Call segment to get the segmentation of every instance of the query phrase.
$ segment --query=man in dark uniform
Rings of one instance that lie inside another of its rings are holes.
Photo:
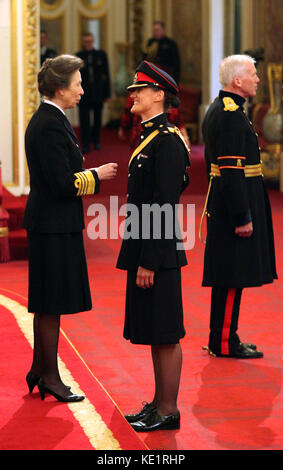
[[[259,358],[263,356],[254,344],[242,343],[237,334],[239,311],[243,287],[253,287],[271,283],[277,278],[275,262],[274,240],[270,205],[261,170],[260,151],[256,133],[244,110],[245,98],[255,96],[259,80],[253,58],[243,55],[233,55],[223,60],[220,66],[220,78],[223,88],[208,110],[203,123],[203,134],[205,146],[205,156],[210,181],[207,206],[202,213],[207,215],[207,235],[204,264],[203,286],[212,286],[209,346],[207,348],[212,355],[239,358]]]
[[[189,151],[179,129],[169,124],[165,112],[170,104],[176,106],[177,85],[173,78],[150,62],[143,61],[137,69],[134,83],[128,88],[132,91],[133,105],[130,111],[142,117],[142,129],[139,145],[133,153],[129,163],[128,184],[128,212],[125,225],[125,233],[116,267],[127,271],[126,309],[124,331],[124,337],[135,344],[151,345],[151,349],[155,380],[155,394],[152,401],[145,406],[139,413],[125,416],[136,431],[154,431],[160,429],[176,429],[180,427],[180,414],[177,408],[177,398],[181,371],[182,353],[179,341],[185,334],[183,318],[181,287],[181,267],[187,264],[184,248],[179,240],[180,234],[177,223],[175,210],[182,192],[188,184],[188,178],[186,170],[189,165]],[[138,213],[138,218],[133,222],[133,214]],[[142,211],[151,208],[152,214]]]
[[[41,31],[40,34],[40,60],[41,66],[47,58],[53,58],[57,56],[57,52],[53,49],[48,47],[47,44],[47,35],[46,31]]]
[[[180,59],[179,52],[177,44],[173,39],[169,38],[166,34],[165,24],[161,21],[156,21],[153,25],[153,37],[148,40],[145,53],[144,58],[152,62],[164,70],[173,77],[176,82],[179,83],[180,77]]]
[[[100,136],[102,120],[103,102],[110,97],[110,78],[107,54],[102,50],[94,49],[94,36],[90,33],[83,34],[83,49],[76,54],[79,57],[84,61],[84,66],[81,70],[82,84],[84,90],[84,94],[79,105],[79,111],[80,125],[83,153],[88,153],[92,142],[96,150],[100,149]],[[93,110],[94,118],[93,128],[91,130],[90,114]]]

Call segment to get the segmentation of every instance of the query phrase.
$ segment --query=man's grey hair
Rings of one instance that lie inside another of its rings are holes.
[[[247,63],[255,64],[255,59],[248,55],[235,54],[237,55],[232,55],[227,57],[223,59],[220,65],[219,72],[219,80],[222,86],[229,86],[233,80],[237,76],[241,76],[245,73]]]

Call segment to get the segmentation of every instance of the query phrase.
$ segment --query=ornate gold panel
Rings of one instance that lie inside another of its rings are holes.
[[[40,5],[43,9],[48,10],[55,10],[60,7],[63,1],[64,0],[40,0]]]
[[[37,108],[39,99],[37,84],[37,75],[39,67],[39,63],[38,44],[39,40],[38,33],[38,9],[37,0],[24,0],[23,5],[23,14],[24,18],[23,25],[23,32],[24,36],[23,40],[24,46],[24,70],[25,110],[25,123],[26,125]]]
[[[98,10],[105,5],[106,1],[107,0],[81,0],[82,5],[86,8],[89,9],[94,10]]]
[[[26,127],[30,119],[37,108],[39,103],[39,96],[37,84],[37,75],[39,67],[39,5],[37,0],[23,0],[23,53],[24,89],[24,127]],[[27,185],[29,180],[28,171],[26,166],[25,180]]]

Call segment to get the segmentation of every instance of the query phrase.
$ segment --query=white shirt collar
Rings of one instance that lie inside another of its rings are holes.
[[[57,107],[65,116],[65,113],[62,108],[58,106],[58,105],[51,101],[46,99],[44,99],[43,102],[54,106]]]
[[[160,112],[162,113],[158,113],[157,115],[153,116],[150,118],[144,121],[141,122],[144,123],[145,123],[155,118],[160,115],[164,114],[164,112]]]

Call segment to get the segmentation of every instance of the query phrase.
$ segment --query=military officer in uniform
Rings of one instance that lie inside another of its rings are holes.
[[[101,180],[111,179],[116,175],[117,163],[110,163],[97,168],[83,169],[83,158],[76,135],[65,114],[66,110],[75,107],[79,102],[83,93],[80,70],[84,62],[76,56],[61,55],[54,58],[46,59],[38,75],[38,85],[43,101],[29,122],[25,137],[25,146],[30,176],[30,191],[25,210],[23,226],[28,232],[29,278],[28,311],[34,313],[34,344],[32,365],[26,379],[30,393],[37,384],[43,400],[47,392],[62,402],[80,401],[85,397],[71,393],[69,386],[62,382],[58,368],[57,355],[60,326],[60,318],[62,314],[73,314],[89,310],[92,306],[83,240],[84,218],[82,196],[99,193]]]
[[[184,248],[177,249],[177,244],[180,234],[178,230],[166,238],[165,233],[166,220],[163,212],[160,221],[160,236],[154,236],[154,221],[141,217],[144,205],[161,208],[166,206],[174,210],[182,192],[188,184],[189,150],[178,128],[169,124],[165,112],[170,105],[176,106],[178,87],[174,79],[164,71],[147,61],[143,61],[137,69],[134,83],[129,87],[133,101],[131,112],[140,115],[142,119],[142,129],[139,145],[133,153],[129,163],[128,186],[128,204],[138,209],[139,217],[139,233],[135,236],[124,237],[118,259],[117,267],[127,271],[126,308],[124,330],[124,337],[135,344],[151,345],[151,349],[155,379],[155,394],[151,402],[146,404],[140,412],[126,417],[136,431],[152,431],[160,429],[177,429],[180,425],[180,414],[177,407],[177,397],[181,371],[182,353],[179,341],[185,334],[183,319],[181,284],[181,267],[187,264]],[[148,236],[143,236],[145,225],[149,227]],[[175,215],[170,226],[175,228]]]
[[[90,33],[85,33],[82,40],[83,44],[83,49],[75,54],[84,61],[84,65],[81,70],[82,84],[84,90],[84,94],[79,104],[79,112],[81,136],[82,141],[83,153],[90,152],[91,142],[96,150],[100,150],[100,138],[102,119],[103,104],[110,96],[110,75],[107,55],[105,51],[94,48],[94,36]],[[93,125],[91,125],[91,115],[92,111],[94,120]]]
[[[209,343],[207,348],[212,355],[223,357],[246,358],[259,358],[263,355],[254,344],[241,342],[237,333],[239,312],[242,292],[243,288],[261,286],[272,282],[277,278],[275,260],[274,239],[270,203],[263,179],[257,135],[244,110],[245,99],[255,96],[259,80],[253,58],[245,55],[233,55],[224,59],[220,66],[220,81],[223,87],[218,96],[208,109],[203,124],[203,134],[205,146],[205,157],[210,180],[207,201],[203,214],[207,216],[207,235],[204,262],[203,286],[212,286]]]
[[[40,34],[40,64],[42,65],[44,61],[48,58],[52,58],[56,57],[57,53],[55,50],[48,47],[47,46],[47,32],[45,31],[41,31]]]
[[[146,48],[144,55],[144,59],[150,61],[156,65],[164,70],[173,77],[176,82],[179,83],[180,77],[180,70],[181,68],[179,51],[177,43],[173,39],[168,37],[166,33],[166,29],[165,24],[161,21],[155,21],[153,25],[153,36],[149,39],[147,43]]]

